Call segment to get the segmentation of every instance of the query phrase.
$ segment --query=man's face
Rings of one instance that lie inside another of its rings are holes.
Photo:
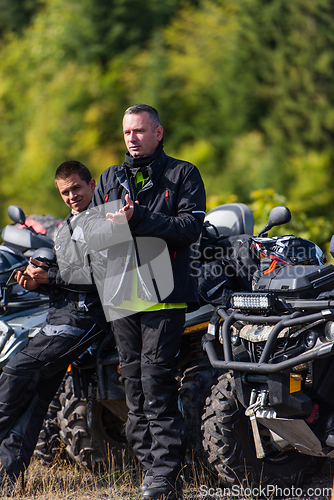
[[[163,135],[163,129],[161,125],[156,126],[152,124],[150,117],[146,111],[139,114],[134,114],[124,115],[123,122],[123,129],[125,144],[130,154],[135,157],[140,156],[148,156],[153,154]]]
[[[95,188],[95,180],[91,179],[87,185],[86,181],[82,180],[77,173],[75,173],[65,179],[58,179],[56,182],[57,186],[62,198],[65,203],[71,210],[73,209],[76,211],[81,212],[85,210],[91,202],[92,198]]]

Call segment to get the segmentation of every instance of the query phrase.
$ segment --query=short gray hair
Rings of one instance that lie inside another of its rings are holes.
[[[152,126],[152,129],[158,127],[156,126],[161,126],[161,121],[157,110],[151,106],[150,105],[142,104],[137,104],[130,107],[125,111],[124,116],[126,115],[135,114],[140,114],[144,112],[145,112],[149,115]]]

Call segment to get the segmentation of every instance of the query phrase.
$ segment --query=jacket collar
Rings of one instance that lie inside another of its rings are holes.
[[[146,167],[156,160],[160,155],[163,150],[163,140],[162,138],[156,149],[152,155],[148,156],[141,156],[135,157],[131,156],[129,152],[125,153],[125,158],[124,165],[130,168],[131,169],[137,169],[141,167]]]
[[[146,160],[146,165],[143,164],[142,166],[137,168],[137,170],[141,169],[145,169],[152,183],[154,184],[156,179],[159,178],[166,162],[167,156],[161,147],[158,154],[149,165],[147,161],[152,160],[153,155],[149,157],[141,157],[142,159],[145,158]],[[116,176],[119,182],[126,191],[132,195],[130,185],[130,169],[125,161],[124,163],[116,172]]]

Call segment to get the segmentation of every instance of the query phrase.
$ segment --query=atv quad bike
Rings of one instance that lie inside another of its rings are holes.
[[[52,415],[58,406],[56,422],[60,429],[59,435],[68,454],[81,466],[97,471],[108,464],[110,457],[118,463],[124,461],[124,454],[129,452],[125,436],[125,425],[127,414],[124,389],[118,369],[118,354],[112,333],[98,345],[94,345],[72,364],[63,385],[50,410]],[[206,462],[206,454],[203,449],[201,430],[201,414],[205,400],[209,393],[213,380],[217,379],[219,371],[211,366],[201,344],[201,339],[205,333],[215,307],[206,293],[199,310],[186,314],[186,322],[182,340],[179,373],[179,384],[180,406],[184,414],[188,436],[188,444],[187,461],[192,462]],[[253,214],[246,205],[236,203],[224,205],[215,209],[206,216],[207,223],[212,221],[226,234],[235,235],[243,233],[253,234]],[[52,458],[53,450],[47,446],[48,437],[54,436],[54,429],[52,425],[51,436],[41,434],[37,447],[39,456],[49,463]],[[212,302],[216,296],[214,292],[211,297]]]
[[[290,235],[269,238],[267,232],[271,227],[288,222],[290,217],[286,207],[276,207],[270,214],[268,223],[259,236],[251,238],[251,245],[258,253],[260,266],[253,274],[249,292],[233,292],[227,305],[217,307],[208,327],[208,332],[202,339],[212,367],[224,370],[217,382],[213,381],[211,395],[207,398],[202,418],[203,443],[210,464],[214,467],[223,483],[231,486],[235,484],[260,485],[301,486],[323,466],[326,458],[334,455],[334,265],[325,265],[325,259],[320,249],[310,241]],[[223,346],[223,354],[216,347],[217,341]],[[334,240],[329,251],[334,252]]]

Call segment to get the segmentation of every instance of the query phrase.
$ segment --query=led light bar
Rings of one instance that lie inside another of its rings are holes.
[[[272,309],[274,298],[273,294],[269,293],[236,293],[232,294],[231,299],[231,307],[235,309],[248,310],[261,310],[263,311]]]

